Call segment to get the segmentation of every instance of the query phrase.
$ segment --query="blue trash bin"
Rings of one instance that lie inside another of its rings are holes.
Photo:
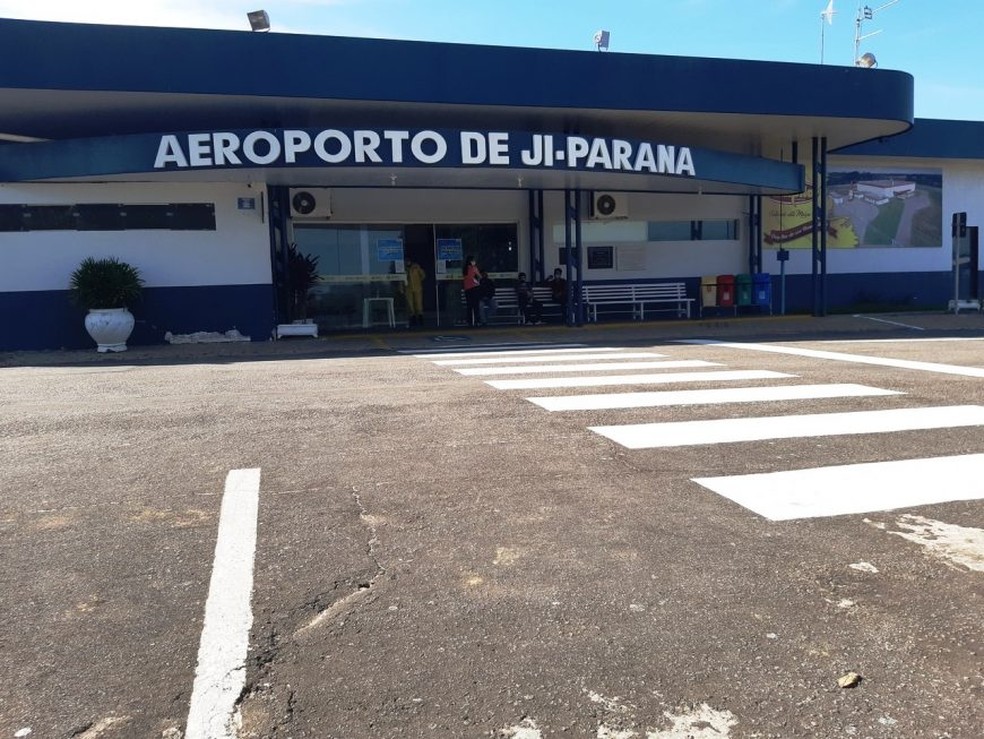
[[[757,306],[768,307],[770,315],[772,311],[772,284],[771,275],[767,273],[761,273],[753,275],[753,304]]]

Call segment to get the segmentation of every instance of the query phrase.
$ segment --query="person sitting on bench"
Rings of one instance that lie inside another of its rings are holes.
[[[521,322],[525,324],[532,324],[537,325],[542,323],[542,303],[535,299],[532,287],[528,281],[526,274],[521,272],[518,276],[518,280],[515,288],[517,297],[517,302],[519,310]]]

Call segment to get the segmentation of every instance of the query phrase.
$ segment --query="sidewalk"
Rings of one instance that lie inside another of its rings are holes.
[[[120,354],[100,354],[93,350],[14,352],[0,353],[0,367],[21,367],[79,365],[113,366],[157,364],[214,363],[353,356],[445,347],[450,351],[474,344],[574,342],[641,345],[683,338],[705,338],[740,341],[782,341],[872,337],[881,338],[924,338],[943,335],[984,336],[984,315],[977,313],[954,314],[938,312],[852,315],[835,315],[818,318],[803,315],[719,317],[699,319],[587,324],[581,327],[555,325],[529,326],[499,326],[477,329],[462,328],[402,330],[332,334],[317,338],[286,338],[279,341],[136,346]]]

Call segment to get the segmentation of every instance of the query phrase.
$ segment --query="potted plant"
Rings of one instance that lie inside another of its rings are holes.
[[[138,269],[115,257],[99,258],[88,257],[73,271],[70,278],[69,289],[72,300],[80,307],[88,311],[85,320],[86,330],[96,343],[98,352],[118,352],[127,350],[126,341],[134,328],[134,318],[128,308],[139,299],[144,284]]]
[[[310,290],[318,281],[318,265],[319,257],[301,253],[294,244],[289,244],[287,255],[288,276],[291,298],[291,312],[293,321],[306,322],[307,316],[308,299]]]

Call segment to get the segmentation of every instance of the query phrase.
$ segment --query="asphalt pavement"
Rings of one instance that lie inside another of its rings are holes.
[[[0,737],[186,737],[202,735],[189,721],[190,706],[232,696],[210,737],[589,737],[601,739],[843,737],[979,739],[984,721],[984,491],[976,471],[984,471],[984,317],[925,313],[868,316],[719,318],[634,324],[389,332],[270,342],[135,347],[126,353],[48,352],[0,354],[0,665]],[[230,484],[230,471],[259,471],[255,524]],[[217,611],[245,581],[247,614]],[[239,665],[229,645],[244,628],[249,642]],[[199,678],[214,658],[224,690]],[[225,556],[242,570],[215,586]]]

